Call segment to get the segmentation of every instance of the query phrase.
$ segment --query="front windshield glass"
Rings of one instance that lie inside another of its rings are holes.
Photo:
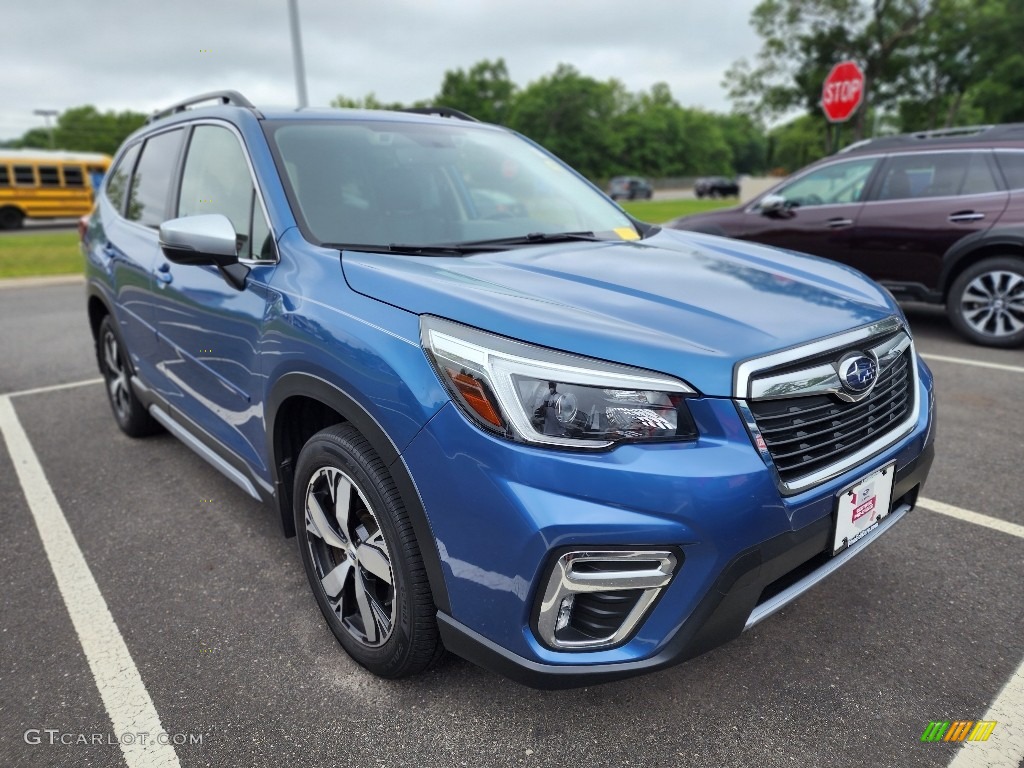
[[[631,240],[639,236],[631,220],[614,204],[555,160],[517,136],[506,131],[461,123],[309,121],[264,124],[305,234],[318,243],[377,245],[444,245],[496,239],[586,232],[602,239]]]

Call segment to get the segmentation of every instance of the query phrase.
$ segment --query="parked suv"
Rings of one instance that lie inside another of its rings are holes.
[[[153,118],[122,145],[84,233],[90,324],[115,421],[132,438],[167,429],[250,495],[271,505],[298,548],[316,603],[339,642],[356,661],[383,677],[405,676],[432,665],[444,648],[534,686],[575,686],[623,677],[677,663],[736,636],[791,601],[882,535],[914,506],[933,459],[933,377],[918,357],[901,309],[884,290],[855,271],[831,262],[638,223],[570,168],[516,133],[441,109],[432,114],[335,110],[260,110],[235,92],[222,92],[183,102]],[[868,577],[853,587],[884,603],[887,582]]]
[[[742,207],[699,214],[674,221],[668,226],[748,240],[822,256],[856,267],[882,283],[899,298],[945,304],[953,326],[972,343],[1010,348],[1024,344],[1024,123],[912,134],[865,141],[805,168]]]
[[[625,199],[631,200],[638,199],[651,199],[653,195],[653,188],[649,181],[641,177],[627,176],[617,176],[610,180],[607,194],[612,200]]]

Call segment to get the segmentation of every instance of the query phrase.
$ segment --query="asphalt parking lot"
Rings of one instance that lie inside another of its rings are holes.
[[[1024,393],[1024,351],[983,350],[960,341],[936,308],[907,308],[918,348],[936,375],[939,414],[936,460],[920,507],[838,573],[736,641],[679,667],[618,683],[556,693],[528,689],[452,657],[419,678],[394,682],[372,678],[342,652],[315,607],[292,539],[282,539],[273,511],[254,502],[170,435],[134,442],[118,432],[97,379],[81,284],[0,289],[0,534],[4,545],[0,566],[0,766],[646,766],[1024,766],[1024,462],[1019,413]],[[987,743],[921,742],[929,721],[997,720]],[[161,729],[170,743],[152,747]]]

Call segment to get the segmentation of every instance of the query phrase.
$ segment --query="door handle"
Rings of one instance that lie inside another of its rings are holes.
[[[972,211],[963,211],[951,214],[948,218],[949,221],[955,223],[975,221],[983,220],[986,214]]]
[[[833,218],[826,221],[827,226],[832,229],[844,228],[845,227],[852,226],[853,222],[851,219],[843,218]]]
[[[165,286],[173,281],[173,276],[170,271],[170,267],[169,263],[162,263],[154,273],[157,281]]]

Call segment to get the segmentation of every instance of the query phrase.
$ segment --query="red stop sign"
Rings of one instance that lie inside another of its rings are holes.
[[[843,61],[834,66],[824,81],[822,93],[822,108],[827,118],[832,122],[843,122],[849,119],[852,114],[859,106],[863,98],[864,84],[864,73],[855,61]]]

